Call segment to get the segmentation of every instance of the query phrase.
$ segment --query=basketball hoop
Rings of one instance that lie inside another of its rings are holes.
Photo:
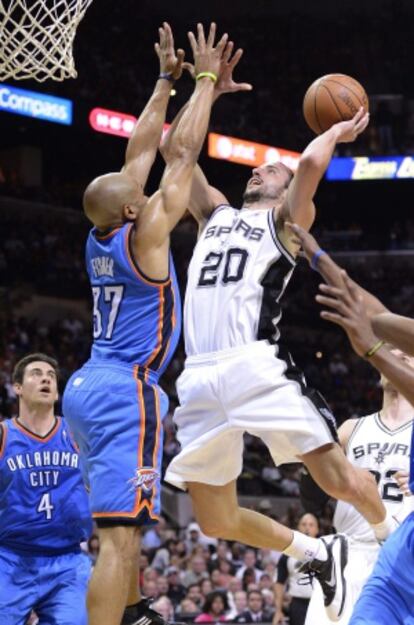
[[[73,44],[77,28],[92,0],[0,0],[0,81],[12,78],[17,80],[32,79],[42,82],[49,78],[58,81],[62,81],[67,78],[76,78],[77,74],[73,57]]]

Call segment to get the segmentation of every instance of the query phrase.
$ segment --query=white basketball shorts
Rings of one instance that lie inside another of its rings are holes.
[[[307,387],[303,374],[296,368],[288,353],[266,341],[260,341],[229,349],[190,357],[186,361],[184,370],[177,381],[177,389],[180,405],[175,412],[174,421],[178,429],[177,435],[182,451],[173,459],[168,468],[164,479],[180,488],[185,488],[186,482],[199,482],[212,485],[224,485],[237,478],[242,469],[243,439],[244,432],[260,437],[267,446],[276,465],[286,463],[299,462],[299,456],[327,444],[337,442],[335,420],[322,396],[316,391]]]

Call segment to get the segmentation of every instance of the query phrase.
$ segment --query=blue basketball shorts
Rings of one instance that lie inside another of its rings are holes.
[[[349,625],[414,625],[414,513],[411,513],[402,524],[387,540],[381,549],[378,559],[371,576],[364,587],[352,615]]]
[[[83,467],[90,490],[90,502],[93,516],[100,526],[115,525],[149,525],[158,521],[160,508],[160,485],[163,439],[162,421],[168,410],[168,398],[156,382],[156,377],[151,372],[121,365],[94,364],[90,362],[75,373],[68,382],[63,397],[63,413],[79,446]]]
[[[24,625],[32,610],[36,612],[42,625],[87,625],[88,620],[86,605],[86,597],[91,568],[90,559],[84,553],[73,553],[56,556],[35,556],[20,555],[0,547],[0,625]]]

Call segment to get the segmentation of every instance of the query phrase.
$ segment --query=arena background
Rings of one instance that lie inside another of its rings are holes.
[[[327,250],[333,253],[355,278],[398,313],[413,315],[414,221],[411,208],[414,188],[414,102],[412,25],[414,6],[409,0],[367,0],[358,7],[350,0],[341,2],[292,0],[288,3],[267,0],[196,3],[187,2],[95,0],[80,26],[74,47],[79,78],[62,82],[8,81],[0,85],[0,419],[15,415],[17,406],[9,378],[14,362],[27,352],[41,350],[60,359],[63,386],[70,373],[89,357],[91,306],[83,259],[83,246],[89,226],[81,211],[82,190],[94,176],[121,168],[127,138],[92,129],[89,119],[93,108],[138,116],[151,92],[159,70],[153,47],[159,23],[169,20],[178,46],[189,48],[185,33],[199,21],[217,20],[219,31],[228,31],[236,45],[246,50],[235,77],[255,85],[252,93],[223,96],[214,108],[210,129],[219,135],[300,152],[312,138],[301,114],[302,98],[311,81],[325,73],[338,72],[352,75],[364,85],[370,97],[372,117],[369,129],[355,144],[341,146],[336,163],[330,178],[345,170],[345,181],[323,180],[316,199],[318,217],[313,231]],[[353,355],[341,331],[320,320],[314,298],[319,278],[303,262],[287,290],[281,335],[311,383],[323,392],[339,421],[378,410],[380,394],[376,372]],[[247,436],[244,468],[239,490],[251,505],[295,525],[299,511],[297,465],[275,469],[259,441]],[[142,567],[148,566],[166,538],[175,543],[166,548],[165,568],[148,567],[162,577],[168,565],[184,568],[190,555],[180,532],[187,534],[191,513],[186,497],[168,489],[164,492],[167,521],[148,541]],[[7,95],[16,88],[72,101],[73,123],[65,124],[30,117],[27,110],[13,109]],[[248,164],[211,158],[205,145],[200,161],[211,183],[221,189],[236,206],[240,205],[242,191],[250,172]],[[173,247],[182,290],[185,286],[186,269],[196,235],[194,221],[186,217],[173,235]],[[162,383],[171,398],[171,414],[176,404],[174,382],[184,363],[181,345]],[[184,77],[177,85],[166,120],[170,121],[192,89],[190,77]],[[166,423],[165,464],[178,451],[170,414]],[[157,160],[147,191],[156,189],[164,165]],[[199,552],[211,574],[211,548]],[[323,531],[329,531],[329,514],[322,521]],[[236,547],[232,563],[241,558]],[[352,160],[355,155],[369,160]]]

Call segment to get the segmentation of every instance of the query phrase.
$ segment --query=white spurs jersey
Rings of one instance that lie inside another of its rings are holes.
[[[414,508],[414,497],[403,496],[393,476],[397,470],[410,471],[410,462],[411,437],[413,422],[409,422],[394,430],[390,430],[382,421],[379,412],[371,415],[360,418],[357,422],[347,445],[346,454],[351,463],[355,466],[370,470],[376,478],[380,495],[387,510],[401,522]],[[358,542],[376,542],[373,530],[368,523],[353,506],[338,500],[334,517],[333,523],[337,531],[345,534]]]
[[[295,266],[295,260],[284,247],[277,236],[271,210],[236,209],[223,204],[215,210],[196,244],[189,268],[184,310],[184,328],[186,351],[188,356],[226,349],[265,339],[275,342],[280,338],[277,325],[281,317],[280,301]]]

